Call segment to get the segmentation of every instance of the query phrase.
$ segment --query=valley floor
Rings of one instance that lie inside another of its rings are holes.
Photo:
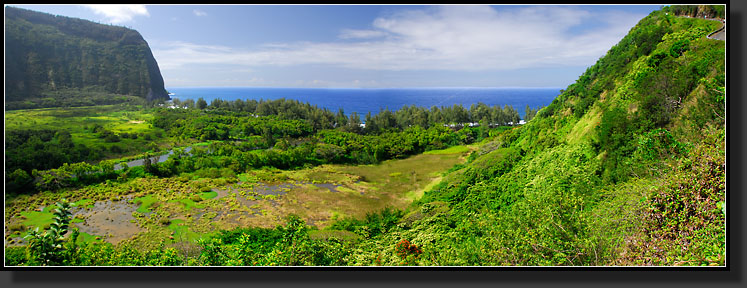
[[[6,222],[10,228],[6,233],[6,245],[23,245],[25,228],[48,227],[52,222],[53,215],[49,205],[64,198],[77,204],[73,211],[73,226],[82,232],[81,241],[104,241],[114,244],[129,243],[136,247],[151,248],[163,240],[174,245],[190,242],[221,229],[228,230],[240,227],[255,227],[272,228],[284,223],[286,215],[297,215],[311,226],[322,229],[331,221],[345,217],[362,218],[367,214],[386,208],[404,209],[442,178],[441,174],[454,165],[465,161],[465,156],[475,148],[470,146],[458,146],[463,148],[434,151],[404,159],[389,160],[377,165],[327,165],[297,170],[262,169],[238,175],[234,179],[189,177],[184,176],[165,178],[138,178],[123,183],[101,184],[68,191],[19,197],[6,202]]]

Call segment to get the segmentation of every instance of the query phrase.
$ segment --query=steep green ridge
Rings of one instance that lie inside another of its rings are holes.
[[[508,131],[480,149],[469,164],[446,175],[441,183],[426,193],[397,227],[358,246],[350,265],[400,265],[403,258],[397,256],[397,243],[404,240],[422,250],[415,264],[427,265],[725,265],[725,53],[725,42],[707,39],[705,35],[721,26],[717,21],[677,17],[666,8],[644,18],[622,40],[547,107],[523,127]]]
[[[120,95],[129,95],[147,99],[168,99],[159,67],[146,42],[137,31],[123,27],[99,24],[85,20],[53,15],[6,6],[5,11],[5,78],[5,91],[6,109],[16,109],[61,106],[80,106],[96,104],[110,104],[123,101],[128,98]]]

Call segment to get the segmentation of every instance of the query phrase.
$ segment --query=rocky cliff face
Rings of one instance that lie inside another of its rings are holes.
[[[123,27],[99,24],[85,20],[53,15],[11,7],[5,7],[6,79],[5,93],[6,109],[9,103],[26,103],[15,108],[27,108],[57,106],[53,103],[67,103],[78,97],[91,97],[97,99],[88,101],[96,105],[105,97],[118,97],[115,95],[130,95],[152,100],[169,98],[157,63],[147,43],[137,31]],[[65,97],[66,101],[55,101]]]

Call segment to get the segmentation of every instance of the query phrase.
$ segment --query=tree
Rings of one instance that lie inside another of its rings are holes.
[[[187,99],[182,102],[183,107],[190,109],[195,108],[195,101],[192,99]]]
[[[512,125],[517,125],[520,120],[520,117],[517,111],[511,106],[506,104],[504,107],[503,111],[508,115],[508,122],[512,123]]]
[[[452,107],[453,114],[452,118],[450,122],[452,122],[458,124],[462,124],[470,122],[469,112],[461,105],[455,104]]]
[[[197,108],[201,110],[205,109],[207,106],[207,102],[201,97],[197,100],[196,104]]]
[[[275,144],[275,140],[270,127],[264,127],[262,131],[263,139],[264,139],[267,146],[268,147],[273,147]]]
[[[543,107],[539,107],[535,109],[531,109],[529,105],[527,104],[525,108],[525,115],[524,119],[526,123],[536,116],[537,112]]]
[[[665,57],[658,66],[659,71],[652,75],[642,80],[638,85],[637,89],[642,98],[640,108],[637,112],[643,123],[649,124],[650,128],[659,128],[663,127],[671,121],[675,114],[682,104],[694,85],[695,80],[691,72],[680,64],[672,57]]]
[[[223,105],[224,107],[224,101],[218,98],[216,98],[211,101],[210,105],[213,109],[217,109],[222,107]]]
[[[346,125],[348,121],[348,118],[345,116],[343,108],[339,108],[338,112],[336,116],[336,126],[334,127],[342,127]]]
[[[34,230],[29,230],[29,234],[25,238],[29,239],[29,244],[27,247],[28,252],[32,261],[44,266],[55,265],[61,265],[65,259],[65,252],[63,248],[64,235],[68,232],[68,228],[72,215],[70,211],[72,205],[64,199],[55,203],[56,208],[53,213],[54,217],[49,229],[41,234],[38,227]],[[72,241],[74,242],[77,237],[77,229],[73,233]]]
[[[360,117],[357,112],[353,112],[350,114],[350,118],[348,122],[345,130],[348,132],[351,132],[360,134],[362,132],[361,125],[360,127],[361,123]]]
[[[113,174],[115,170],[114,168],[115,166],[113,161],[111,160],[102,160],[98,165],[104,175],[108,176]]]
[[[7,177],[6,184],[6,188],[10,191],[16,191],[21,192],[24,190],[30,189],[33,179],[27,172],[19,168],[13,172],[6,176]]]
[[[442,123],[444,122],[443,115],[440,109],[436,106],[432,106],[430,110],[430,113],[428,113],[428,118],[429,116],[428,122],[436,124],[437,123]]]
[[[412,123],[419,126],[424,128],[428,128],[429,127],[428,116],[428,111],[424,109],[417,109],[412,116]]]
[[[372,134],[373,132],[378,131],[378,126],[377,128],[376,123],[373,119],[371,112],[370,111],[366,113],[365,120],[365,129],[366,133]]]

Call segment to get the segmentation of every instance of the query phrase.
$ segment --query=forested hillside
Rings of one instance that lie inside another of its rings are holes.
[[[6,109],[13,109],[110,104],[127,101],[127,95],[148,99],[169,99],[158,66],[145,40],[137,31],[123,27],[99,24],[85,20],[53,15],[5,6],[5,100]]]

